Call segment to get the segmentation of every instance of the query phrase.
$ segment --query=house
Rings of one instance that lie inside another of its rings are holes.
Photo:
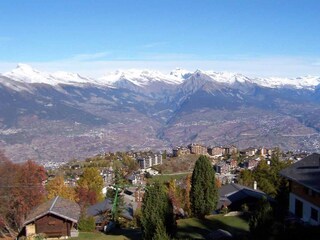
[[[289,206],[289,211],[305,222],[307,222],[313,225],[320,225],[320,154],[314,153],[310,155],[282,170],[280,174],[289,180],[290,185]]]
[[[103,230],[103,228],[108,222],[111,216],[111,212],[113,205],[112,201],[108,198],[103,201],[88,207],[87,210],[87,215],[90,216],[94,217],[97,231],[98,230]],[[132,220],[133,218],[133,212],[132,207],[128,206],[130,205],[125,205],[120,215],[123,218],[128,220]]]
[[[258,150],[255,148],[248,148],[244,150],[243,149],[244,155],[249,156],[253,156],[257,154]]]
[[[226,207],[230,210],[233,211],[241,211],[242,205],[245,204],[249,207],[249,209],[253,207],[257,202],[257,200],[261,199],[265,197],[268,201],[272,202],[275,201],[271,198],[265,193],[255,188],[255,189],[250,188],[239,184],[233,183],[225,185],[218,189],[219,200],[218,205],[218,209],[223,209],[221,208]]]
[[[71,201],[58,196],[40,205],[31,211],[29,215],[28,215],[18,236],[18,240],[24,237],[28,237],[28,239],[37,234],[43,234],[48,238],[52,237],[57,238],[77,237],[78,235],[77,225],[80,215],[80,208],[78,204],[72,201]]]
[[[243,168],[249,169],[253,169],[258,166],[259,162],[259,161],[254,159],[250,159],[246,161],[245,161],[243,165],[245,167]]]

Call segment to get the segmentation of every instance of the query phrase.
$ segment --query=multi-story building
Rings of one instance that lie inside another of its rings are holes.
[[[216,146],[214,147],[208,147],[207,151],[209,155],[214,156],[219,156],[223,155],[224,149],[225,148],[221,147]]]
[[[289,211],[305,222],[307,222],[313,225],[320,225],[320,154],[314,153],[293,164],[287,168],[281,171],[280,174],[289,180],[290,184],[289,207]]]
[[[185,147],[177,147],[172,150],[173,154],[173,157],[178,157],[178,156],[190,154],[190,149],[189,149]]]
[[[151,167],[155,165],[161,165],[162,163],[162,155],[160,154],[154,154],[150,155],[142,157],[138,157],[137,160],[139,164],[141,169],[146,169]]]
[[[190,148],[190,153],[194,154],[205,155],[207,154],[207,147],[203,146],[199,144],[193,144],[195,143],[188,145],[189,150]]]

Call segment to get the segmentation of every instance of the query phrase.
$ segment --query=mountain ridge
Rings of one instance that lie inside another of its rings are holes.
[[[54,73],[43,73],[22,64],[16,77],[9,73],[0,75],[0,149],[4,149],[6,154],[15,161],[21,161],[32,158],[39,161],[67,161],[73,158],[82,158],[109,151],[154,149],[152,150],[169,149],[177,145],[185,145],[194,142],[210,145],[236,144],[240,148],[260,146],[272,147],[277,146],[289,150],[320,151],[320,87],[317,76],[298,79],[299,84],[293,85],[287,84],[288,80],[267,87],[256,82],[262,81],[239,74],[197,70],[193,73],[178,68],[167,75],[156,71],[142,70],[115,73],[112,79],[92,79],[76,74],[62,72]],[[24,75],[22,70],[28,73]]]

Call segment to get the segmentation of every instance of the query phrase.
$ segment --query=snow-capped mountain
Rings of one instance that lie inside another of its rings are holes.
[[[0,148],[5,150],[9,157],[17,161],[27,158],[58,161],[89,156],[105,151],[131,150],[148,148],[153,149],[167,149],[172,146],[196,142],[221,145],[233,143],[243,148],[260,144],[266,146],[278,146],[291,150],[298,147],[303,150],[315,150],[320,142],[320,78],[308,76],[297,78],[263,78],[251,77],[236,73],[205,71],[199,70],[192,72],[181,69],[176,69],[167,74],[158,71],[144,70],[126,70],[109,73],[99,78],[84,77],[76,73],[60,72],[49,73],[36,70],[26,64],[19,64],[16,69],[0,75]]]
[[[206,71],[197,70],[193,72],[183,69],[178,68],[166,74],[159,71],[132,69],[115,71],[107,73],[103,76],[98,78],[94,78],[82,76],[76,73],[70,73],[61,71],[52,73],[44,72],[37,70],[26,64],[18,64],[16,68],[9,72],[2,74],[4,76],[15,81],[28,84],[41,83],[50,85],[69,84],[67,85],[86,84],[93,84],[105,86],[128,89],[134,91],[161,92],[161,89],[167,89],[174,88],[179,85],[186,85],[185,88],[189,91],[194,92],[198,88],[208,82],[214,83],[218,85],[223,84],[229,85],[245,83],[256,84],[263,87],[272,88],[284,88],[305,89],[314,90],[320,83],[320,76],[310,76],[291,78],[268,77],[264,78],[246,76],[238,73]]]
[[[84,77],[76,73],[71,73],[60,71],[52,73],[42,72],[33,68],[29,65],[25,64],[18,64],[16,68],[9,72],[4,73],[3,76],[4,76],[18,82],[25,83],[39,83],[51,85],[66,84],[76,84],[93,83],[97,83],[97,81],[91,78]]]

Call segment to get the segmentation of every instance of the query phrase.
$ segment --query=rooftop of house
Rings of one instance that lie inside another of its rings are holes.
[[[314,153],[310,155],[291,165],[285,169],[284,169],[279,173],[283,176],[289,179],[305,186],[317,192],[320,192],[320,154],[316,153]]]
[[[257,189],[253,189],[239,184],[233,183],[225,185],[224,185],[220,188],[219,188],[218,192],[220,200],[218,204],[218,208],[222,206],[224,202],[225,203],[229,204],[228,205],[232,203],[243,199],[247,197],[251,197],[259,199],[263,197],[266,197],[269,201],[273,201],[273,199],[269,197],[268,196],[267,194]]]
[[[37,219],[50,213],[71,221],[73,222],[77,222],[80,216],[80,208],[78,204],[72,201],[65,199],[61,197],[58,196],[40,205],[32,210],[30,214],[26,217],[25,225],[36,220]]]
[[[92,216],[98,216],[103,214],[107,211],[111,211],[112,207],[112,203],[110,199],[106,199],[103,201],[88,207],[87,211],[87,215]],[[129,206],[127,206],[125,205],[123,210],[122,211],[121,216],[127,219],[131,220],[133,219],[133,215],[132,208]]]

